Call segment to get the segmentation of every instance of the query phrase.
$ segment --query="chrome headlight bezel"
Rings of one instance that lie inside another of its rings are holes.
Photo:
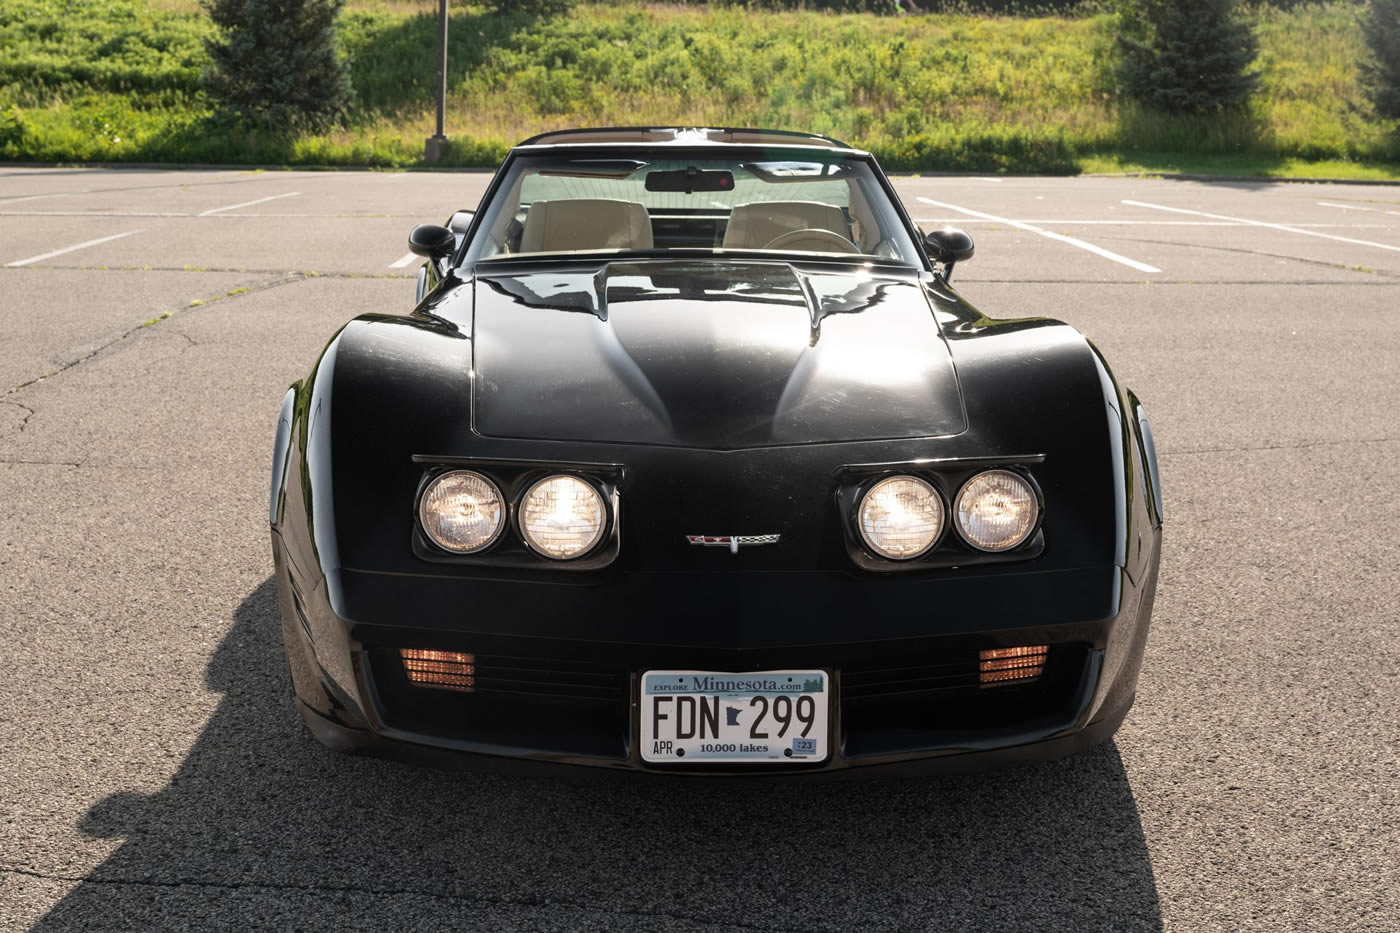
[[[936,547],[943,538],[950,523],[948,503],[940,489],[923,477],[912,474],[897,473],[880,477],[862,488],[856,496],[852,521],[857,539],[869,551],[881,560],[899,563],[915,560],[927,554]],[[938,526],[921,549],[907,553],[894,554],[871,539],[865,526],[866,505],[871,495],[881,488],[897,482],[910,482],[927,491],[938,510]]]
[[[991,554],[1001,554],[1013,552],[1035,539],[1044,517],[1044,501],[1039,487],[1029,475],[1016,470],[1004,468],[995,468],[977,472],[963,482],[953,500],[950,524],[955,528],[958,537],[966,546],[980,553]],[[964,525],[965,499],[975,483],[985,478],[998,476],[1007,477],[1025,488],[1033,512],[1023,531],[1013,542],[996,546],[988,546],[976,540]]]
[[[492,547],[501,537],[511,518],[511,505],[498,484],[480,472],[460,469],[445,471],[432,476],[421,486],[415,506],[415,513],[420,531],[426,540],[445,553],[457,556],[478,554]],[[454,477],[469,477],[482,483],[491,491],[499,505],[499,512],[490,535],[481,543],[466,548],[453,545],[434,531],[434,523],[430,522],[427,513],[430,494],[441,485]]]
[[[516,501],[514,509],[516,529],[522,541],[529,552],[552,562],[565,563],[581,559],[594,552],[607,538],[612,526],[613,516],[608,497],[595,483],[584,477],[568,473],[552,473],[530,483]],[[589,491],[598,509],[600,518],[595,531],[583,547],[569,554],[554,554],[536,539],[527,524],[528,504],[532,495],[544,484],[564,480],[577,483]]]

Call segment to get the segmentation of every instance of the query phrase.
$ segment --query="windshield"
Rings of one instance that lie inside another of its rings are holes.
[[[710,250],[860,256],[915,265],[920,261],[910,236],[867,160],[836,153],[764,150],[652,151],[628,148],[626,156],[609,154],[518,156],[488,207],[467,257],[469,261],[515,255],[602,253],[642,250]]]

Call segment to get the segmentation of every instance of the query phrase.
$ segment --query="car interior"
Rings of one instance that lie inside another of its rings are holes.
[[[516,254],[662,249],[757,250],[870,256],[912,263],[917,259],[902,222],[867,170],[825,162],[711,162],[608,160],[578,160],[522,169],[500,189],[488,214],[479,259]]]
[[[652,213],[640,202],[611,199],[537,200],[525,208],[515,252],[550,252],[601,249],[650,249],[656,247],[692,247],[736,249],[809,248],[820,251],[858,252],[851,218],[838,206],[812,201],[756,202],[736,205],[729,213]]]

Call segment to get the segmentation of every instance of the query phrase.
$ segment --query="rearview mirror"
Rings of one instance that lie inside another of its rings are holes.
[[[952,268],[956,263],[968,260],[974,255],[974,245],[970,236],[961,229],[948,227],[928,233],[925,237],[925,244],[929,257],[935,262],[944,264],[943,277],[945,281],[950,280]]]
[[[706,192],[717,192],[732,191],[734,187],[733,172],[720,170],[704,171],[692,166],[682,170],[653,171],[646,174],[645,181],[645,190],[652,192],[669,192],[690,194],[697,191]]]
[[[408,239],[409,250],[413,253],[431,260],[440,260],[450,255],[454,251],[456,240],[454,233],[448,228],[434,224],[423,224],[413,228]]]

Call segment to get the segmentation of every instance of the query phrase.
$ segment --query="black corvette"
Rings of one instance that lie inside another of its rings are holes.
[[[269,517],[286,646],[299,711],[327,746],[434,762],[708,775],[845,774],[960,769],[1054,757],[1109,739],[1130,708],[1146,640],[1158,568],[1161,516],[1157,467],[1145,412],[1080,333],[1052,319],[989,319],[949,287],[952,265],[972,256],[972,240],[954,229],[920,234],[872,157],[821,136],[750,130],[619,129],[548,133],[512,149],[477,209],[412,231],[410,247],[425,258],[416,308],[358,316],[332,338],[312,370],[285,395],[275,441]]]

